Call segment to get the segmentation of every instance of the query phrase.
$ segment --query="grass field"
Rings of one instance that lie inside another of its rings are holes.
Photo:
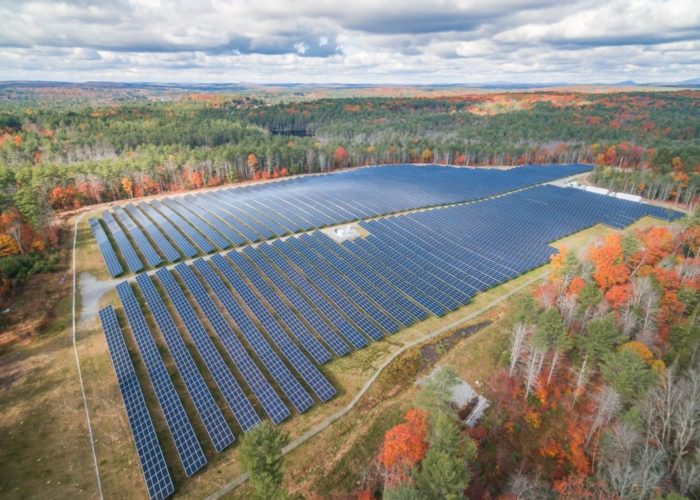
[[[30,342],[16,344],[0,356],[2,422],[0,426],[0,497],[52,498],[71,498],[96,495],[96,483],[71,341],[71,301],[68,295],[56,305],[57,316],[43,334],[35,335]],[[393,362],[352,411],[323,432],[289,454],[286,463],[289,492],[323,496],[356,489],[361,485],[364,469],[374,456],[385,429],[398,421],[415,391],[413,381],[436,363],[453,365],[470,384],[486,379],[495,368],[506,337],[502,324],[507,317],[510,299],[470,322],[492,321],[489,326],[470,337],[459,340],[448,350],[436,349],[428,363],[417,348],[409,350]],[[78,349],[93,428],[97,458],[105,497],[145,498],[145,488],[104,338],[96,317],[78,321]],[[470,304],[441,318],[432,317],[397,334],[346,357],[334,360],[321,369],[338,389],[338,396],[327,404],[318,404],[308,413],[292,418],[282,426],[294,438],[344,407],[385,359],[404,345],[477,310],[535,276],[546,273],[546,269],[540,268],[477,296]],[[235,446],[220,455],[208,454],[210,462],[202,472],[186,481],[180,471],[172,470],[179,497],[198,498],[215,492],[242,472]],[[89,273],[101,280],[107,277],[85,216],[79,225],[77,244],[77,274]],[[596,226],[559,241],[556,246],[580,249],[598,236],[615,231],[603,226]],[[169,465],[178,463],[160,412],[152,412]],[[119,304],[113,287],[109,286],[96,305]],[[639,221],[632,228],[661,223],[647,217]],[[143,384],[150,408],[156,408],[148,384]],[[235,498],[245,498],[247,486],[243,486],[229,495]],[[137,369],[143,376],[143,367],[137,362]],[[79,296],[77,311],[82,310]]]

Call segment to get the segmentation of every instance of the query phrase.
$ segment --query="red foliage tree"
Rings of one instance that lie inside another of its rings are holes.
[[[606,292],[604,296],[606,300],[613,309],[618,309],[626,305],[629,299],[631,291],[631,284],[623,284],[621,285],[614,285]]]

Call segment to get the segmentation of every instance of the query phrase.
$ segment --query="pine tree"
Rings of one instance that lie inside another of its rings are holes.
[[[420,469],[415,473],[416,486],[421,498],[436,499],[461,497],[463,491],[471,481],[471,472],[469,467],[476,455],[476,446],[470,438],[463,438],[460,434],[457,424],[446,413],[438,413],[432,418],[431,431],[428,439],[430,447],[421,464]]]
[[[274,500],[286,498],[286,493],[281,486],[283,477],[282,468],[283,457],[282,450],[288,440],[288,435],[276,428],[268,421],[264,421],[251,430],[244,436],[241,446],[241,460],[249,476],[249,480],[256,493],[256,497],[262,500]]]

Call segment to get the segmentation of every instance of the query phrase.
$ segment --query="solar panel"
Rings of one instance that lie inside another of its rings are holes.
[[[336,355],[341,356],[348,354],[351,350],[347,345],[335,332],[329,325],[328,322],[323,320],[320,313],[316,312],[303,297],[301,293],[296,291],[290,283],[285,280],[280,272],[276,269],[253,247],[246,247],[244,252],[278,289],[292,304],[295,309],[299,312],[301,316],[326,343],[333,351]]]
[[[169,271],[161,268],[156,274],[174,307],[185,326],[207,368],[224,397],[226,402],[242,429],[246,431],[258,424],[260,420],[254,409],[238,384],[200,322],[195,311],[186,298],[181,289]]]
[[[282,254],[276,252],[271,246],[264,244],[256,248],[273,262],[297,288],[299,292],[305,295],[310,303],[314,304],[325,317],[329,323],[336,327],[339,331],[348,341],[352,345],[357,349],[364,347],[368,344],[367,339],[359,333],[353,325],[341,315],[330,299],[328,299],[319,291],[296,269],[292,267]]]
[[[130,204],[125,206],[125,210],[135,219],[148,234],[158,247],[161,253],[167,261],[172,262],[177,261],[181,256],[165,237],[152,221],[140,210],[135,206]]]
[[[183,263],[179,263],[175,269],[183,280],[194,297],[204,316],[211,325],[229,355],[233,361],[236,368],[265,411],[268,416],[275,424],[279,424],[289,416],[290,412],[259,369],[221,313],[191,268]]]
[[[180,335],[174,322],[161,297],[150,278],[147,274],[141,274],[135,278],[159,329],[163,335],[166,345],[171,356],[174,360],[179,373],[184,382],[187,391],[197,410],[212,443],[218,453],[231,444],[235,438],[222,414]],[[164,276],[168,271],[164,269],[159,270],[159,276]]]
[[[327,401],[335,395],[336,391],[329,382],[290,339],[276,320],[263,305],[248,286],[244,284],[236,272],[239,272],[236,265],[224,259],[219,255],[214,255],[212,260],[239,295],[245,299],[246,303],[272,340],[295,370],[308,385],[314,391],[321,401]]]
[[[179,203],[177,199],[164,198],[162,202],[188,222],[191,225],[196,228],[213,243],[220,249],[225,249],[231,246],[230,242],[221,234],[214,229],[215,225],[210,225],[210,221],[213,217],[195,205],[186,202],[184,198],[179,198]]]
[[[234,211],[227,205],[217,198],[207,193],[202,193],[197,197],[197,201],[205,208],[218,216],[224,220],[238,232],[246,240],[250,242],[255,242],[261,240],[262,236],[254,231],[240,220],[236,216]]]
[[[193,208],[196,207],[202,215],[207,217],[214,226],[235,245],[241,245],[249,241],[237,229],[235,224],[230,219],[226,212],[207,200],[202,196],[193,196],[189,195],[185,197],[188,203],[191,203]]]
[[[133,221],[130,217],[121,207],[118,206],[114,208],[114,213],[117,218],[127,230],[138,247],[139,250],[151,267],[157,267],[163,260],[157,253],[142,231]]]
[[[336,287],[335,279],[324,276],[314,268],[312,260],[304,256],[298,245],[296,238],[291,238],[283,242],[277,241],[272,245],[283,252],[285,257],[289,259],[300,267],[313,284],[317,286],[328,296],[338,309],[342,310],[358,327],[361,331],[373,339],[378,340],[382,339],[383,335],[380,329],[373,323],[353,304],[346,298],[341,290]]]
[[[111,305],[99,311],[99,315],[116,375],[119,388],[126,410],[129,424],[150,499],[156,500],[165,499],[174,492],[174,486],[148,410],[131,360],[114,310]]]
[[[260,295],[265,299],[270,306],[270,312],[274,312],[298,340],[301,344],[317,363],[322,364],[331,359],[331,355],[309,331],[299,319],[279,296],[251,264],[240,254],[234,251],[227,254],[251,282]]]
[[[369,273],[363,266],[361,262],[352,260],[349,254],[345,253],[340,245],[332,241],[322,233],[318,232],[309,237],[310,243],[316,250],[324,255],[333,266],[339,269],[352,280],[354,285],[361,288],[371,299],[384,308],[397,321],[404,327],[410,325],[416,320],[425,318],[427,314],[400,294],[395,288],[386,286],[384,282]]]
[[[257,221],[255,228],[266,228],[273,232],[271,233],[276,236],[282,236],[291,232],[284,226],[268,215],[268,213],[258,210],[253,204],[247,203],[247,200],[239,200],[238,205],[241,211],[247,215],[251,219],[248,219]]]
[[[232,202],[230,198],[223,194],[218,192],[213,192],[202,195],[229,214],[228,220],[248,239],[254,242],[263,239],[274,237],[275,233],[269,228],[248,213]]]
[[[97,242],[100,251],[109,273],[113,278],[119,275],[124,271],[103,228],[96,218],[90,218],[89,222],[92,232]]]
[[[390,300],[383,295],[377,290],[372,282],[364,281],[362,276],[356,270],[319,243],[316,239],[308,234],[304,234],[298,239],[306,245],[305,253],[313,258],[317,266],[325,273],[335,273],[340,288],[364,311],[368,314],[386,331],[392,333],[396,332],[405,320],[405,327],[413,321]]]
[[[198,247],[201,252],[208,253],[214,251],[214,248],[208,240],[196,229],[188,222],[170,207],[170,205],[157,200],[150,203],[151,205],[161,212],[164,215],[184,234]],[[205,224],[199,224],[200,231],[202,227],[206,227]]]
[[[197,198],[188,194],[185,197],[178,200],[179,204],[183,206],[188,210],[207,222],[227,239],[222,240],[220,236],[217,240],[215,235],[208,231],[207,235],[221,248],[226,248],[231,245],[226,240],[231,242],[235,245],[239,245],[245,242],[243,238],[220,218],[210,212],[199,206]]]
[[[374,252],[368,251],[369,242],[362,244],[354,242],[347,242],[342,245],[373,269],[376,274],[377,274],[388,283],[400,289],[404,294],[436,315],[441,316],[445,314],[448,310],[445,306],[439,304],[425,287],[420,287],[416,281],[410,279],[405,272],[397,272],[396,265],[390,265],[384,258],[377,248]]]
[[[131,272],[137,272],[143,269],[143,264],[123,231],[110,212],[104,211],[102,215],[105,222],[109,230],[112,234],[122,255],[126,261],[127,265]]]
[[[194,262],[195,266],[226,310],[244,336],[255,353],[281,389],[300,413],[304,412],[313,405],[313,400],[281,360],[239,304],[238,300],[234,298],[219,277],[206,262],[199,259]]]
[[[142,202],[138,206],[145,214],[153,220],[170,240],[174,243],[182,254],[191,258],[197,255],[198,253],[197,249],[178,231],[172,223],[168,220],[157,210],[150,204]]]
[[[183,468],[187,476],[191,476],[206,464],[206,459],[201,447],[172,382],[134,294],[128,282],[119,283],[116,288],[133,334],[161,409],[174,442]]]

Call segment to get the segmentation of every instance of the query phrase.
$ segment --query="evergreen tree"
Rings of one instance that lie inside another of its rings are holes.
[[[461,436],[457,425],[454,420],[444,413],[438,413],[433,417],[429,439],[430,447],[421,464],[420,469],[415,473],[416,486],[421,498],[434,499],[447,499],[461,497],[463,491],[471,481],[471,472],[469,467],[476,455],[476,447],[472,440]]]
[[[603,380],[613,387],[617,392],[629,401],[632,401],[642,396],[646,390],[650,387],[656,375],[649,368],[642,358],[634,350],[623,350],[619,352],[614,352],[603,355],[603,363],[601,366],[601,373]]]
[[[600,319],[591,321],[588,326],[586,335],[580,335],[577,337],[578,349],[594,368],[601,360],[603,356],[611,352],[614,348],[625,340],[624,336],[620,331],[613,314],[609,314]]]
[[[241,460],[246,471],[249,475],[249,480],[256,493],[256,497],[262,500],[271,500],[284,499],[287,495],[281,486],[283,477],[282,468],[283,457],[282,450],[288,441],[288,435],[282,432],[268,421],[264,421],[246,433],[241,443]]]
[[[452,387],[456,385],[460,380],[455,370],[451,367],[443,367],[436,371],[429,377],[423,381],[421,389],[416,398],[416,402],[417,406],[432,414],[439,412],[447,413],[450,408],[450,402],[452,395]]]
[[[421,496],[416,488],[410,484],[404,483],[399,484],[391,487],[384,490],[383,495],[383,500],[421,500],[425,497]]]

